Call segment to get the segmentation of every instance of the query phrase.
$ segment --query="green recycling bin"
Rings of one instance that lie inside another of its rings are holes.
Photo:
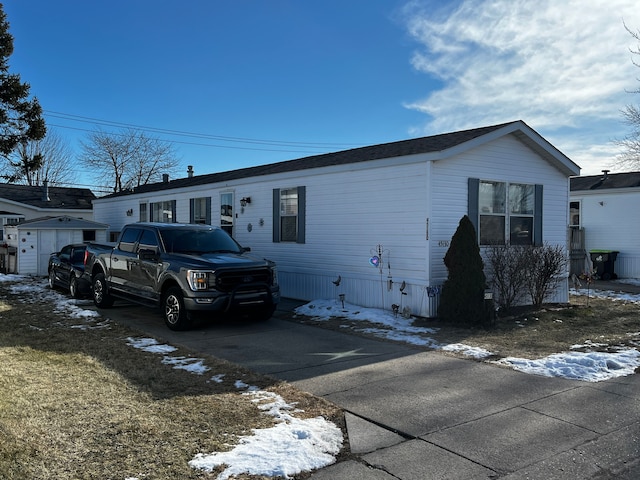
[[[590,250],[591,261],[592,261],[596,275],[603,280],[608,280],[615,279],[618,277],[615,273],[615,261],[619,252],[611,250]]]

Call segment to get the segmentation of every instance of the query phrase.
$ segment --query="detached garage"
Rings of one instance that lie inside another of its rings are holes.
[[[87,220],[66,216],[45,217],[27,220],[12,226],[5,226],[6,240],[8,246],[16,248],[17,260],[16,274],[46,276],[50,254],[58,251],[67,244],[90,241],[105,242],[107,225]]]

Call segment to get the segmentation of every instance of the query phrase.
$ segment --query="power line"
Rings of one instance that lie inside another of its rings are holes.
[[[242,150],[263,151],[287,153],[310,153],[312,154],[319,153],[315,151],[301,150],[275,149],[246,147],[227,145],[218,145],[207,143],[188,142],[184,141],[176,140],[161,139],[161,141],[176,144],[211,147],[216,148],[237,149]],[[47,122],[47,125],[56,127],[91,133],[95,133],[95,130],[77,127],[73,127],[57,124]],[[124,135],[120,133],[109,133],[109,135],[120,136]]]
[[[234,137],[199,133],[145,126],[121,122],[106,120],[54,111],[44,110],[47,116],[60,119],[105,126],[123,128],[131,128],[159,134],[236,143],[252,144],[279,147],[287,147],[325,150],[331,147],[341,148],[363,146],[358,144],[319,142],[304,142],[260,139],[245,137]],[[176,140],[166,140],[173,143],[220,148],[228,148],[248,150],[270,151],[296,153],[315,153],[308,150],[290,150],[247,147],[191,142]],[[50,124],[57,127],[83,131],[92,132],[92,130],[64,125]]]

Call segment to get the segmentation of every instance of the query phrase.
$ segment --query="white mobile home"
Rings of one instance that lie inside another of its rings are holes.
[[[616,276],[623,278],[640,278],[640,215],[637,210],[640,205],[640,172],[617,173],[613,174],[606,170],[600,175],[577,177],[571,179],[570,188],[570,220],[573,228],[583,230],[584,249],[588,255],[591,250],[607,250],[618,251],[614,266]]]
[[[348,150],[226,172],[184,178],[140,187],[94,200],[94,220],[109,224],[113,240],[124,224],[143,220],[222,225],[243,245],[277,262],[283,296],[303,300],[335,298],[344,293],[346,301],[357,305],[390,309],[393,303],[422,316],[435,316],[438,290],[448,275],[442,260],[461,217],[468,214],[476,226],[481,243],[505,242],[567,244],[569,177],[579,173],[579,168],[526,124],[518,121],[499,125]],[[557,301],[568,301],[566,284],[557,294]]]

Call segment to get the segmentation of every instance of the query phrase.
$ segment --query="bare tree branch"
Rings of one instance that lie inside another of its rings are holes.
[[[14,182],[33,186],[42,185],[45,180],[52,184],[74,184],[77,180],[77,175],[70,148],[55,131],[49,131],[44,139],[40,140],[21,143],[7,161],[7,169],[10,173],[7,177]],[[41,159],[36,163],[32,162],[35,157]]]
[[[132,129],[128,129],[116,134],[104,132],[100,130],[90,133],[86,141],[81,143],[83,151],[80,159],[84,166],[92,170],[97,180],[102,184],[111,181],[110,187],[114,192],[118,192],[161,180],[164,173],[171,174],[177,170],[179,163],[172,145],[161,140],[147,136],[144,132]]]
[[[640,169],[640,107],[629,103],[622,112],[623,121],[630,129],[629,133],[622,139],[615,142],[622,150],[617,157],[614,165],[619,168],[623,169],[636,170]],[[640,30],[635,31],[631,29],[624,23],[625,30],[639,43],[635,49],[631,48],[630,51],[634,56],[640,57]],[[632,57],[632,62],[635,66],[640,67],[640,63]],[[640,94],[640,88],[629,92],[631,93]]]

